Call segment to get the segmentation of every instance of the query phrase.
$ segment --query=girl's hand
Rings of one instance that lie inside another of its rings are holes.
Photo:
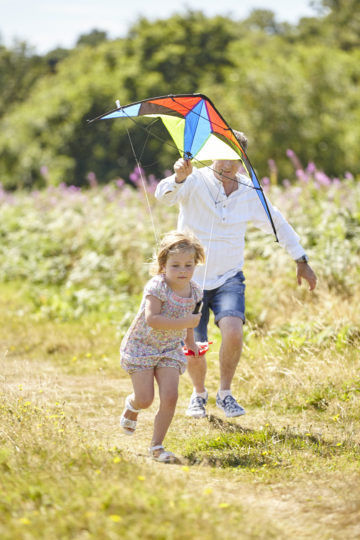
[[[192,161],[181,158],[175,162],[174,166],[175,176],[175,180],[177,183],[181,183],[185,181],[188,176],[192,173],[193,167],[191,162]]]
[[[199,314],[191,314],[186,317],[185,318],[186,328],[196,328],[198,325],[200,321],[201,315],[201,313],[197,313]]]
[[[193,352],[195,357],[199,357],[199,348],[197,344],[194,340],[191,341],[185,340],[185,346],[187,350]]]
[[[197,344],[196,343],[190,348],[194,353],[194,357],[199,357],[199,348]]]

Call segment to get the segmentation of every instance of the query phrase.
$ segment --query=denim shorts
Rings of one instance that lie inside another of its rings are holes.
[[[205,290],[203,299],[202,316],[199,324],[194,330],[196,341],[204,342],[208,340],[207,332],[207,328],[209,320],[210,310],[214,313],[214,318],[216,325],[224,317],[229,316],[241,318],[245,323],[245,278],[243,272],[239,271],[236,275],[230,278],[222,285],[217,288],[210,290]]]

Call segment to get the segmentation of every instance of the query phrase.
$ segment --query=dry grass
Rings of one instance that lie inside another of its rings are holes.
[[[191,388],[188,376],[182,377],[177,413],[167,438],[167,446],[181,457],[182,465],[164,466],[150,462],[147,453],[157,402],[140,416],[137,434],[132,438],[121,435],[118,424],[124,398],[131,390],[130,379],[119,369],[117,327],[106,322],[86,320],[64,323],[39,320],[29,315],[22,293],[3,287],[1,300],[3,317],[0,339],[2,417],[0,463],[4,485],[0,501],[0,536],[5,539],[30,538],[156,538],[177,539],[198,538],[281,538],[352,539],[360,536],[359,411],[360,380],[359,371],[359,290],[355,289],[353,297],[340,298],[322,284],[311,298],[304,290],[275,279],[270,290],[266,285],[266,272],[263,283],[248,281],[250,307],[268,306],[262,316],[250,317],[246,329],[246,345],[233,390],[248,412],[244,418],[226,421],[214,406],[218,380],[217,354],[219,335],[212,326],[213,347],[208,357],[209,418],[198,421],[187,419],[184,414]],[[265,290],[261,304],[255,298],[258,290]],[[275,292],[277,302],[270,301]]]

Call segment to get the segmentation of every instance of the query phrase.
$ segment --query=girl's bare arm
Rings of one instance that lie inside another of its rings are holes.
[[[190,328],[195,328],[198,324],[200,320],[201,314],[190,314],[184,317],[174,319],[166,317],[161,314],[161,310],[162,304],[161,300],[154,296],[150,295],[146,297],[145,306],[145,318],[148,325],[155,330],[180,330]]]

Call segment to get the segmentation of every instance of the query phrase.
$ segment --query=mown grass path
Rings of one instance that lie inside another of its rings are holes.
[[[215,515],[214,531],[199,531],[193,537],[185,522],[175,531],[163,532],[157,536],[150,532],[149,538],[215,538],[217,527],[223,528],[223,538],[357,538],[360,533],[359,511],[360,505],[359,472],[352,459],[346,467],[338,453],[336,458],[343,468],[338,471],[332,459],[321,456],[317,458],[321,463],[314,463],[314,470],[308,470],[307,449],[302,452],[306,465],[303,471],[298,462],[267,470],[263,468],[226,468],[212,467],[204,461],[194,464],[183,456],[181,465],[166,466],[152,463],[146,455],[156,403],[149,410],[142,413],[137,434],[133,437],[122,436],[118,425],[123,399],[130,389],[129,380],[120,373],[118,377],[98,373],[80,375],[65,373],[56,365],[45,360],[28,359],[26,353],[7,357],[1,356],[0,392],[7,403],[20,401],[38,407],[43,411],[53,411],[57,409],[73,440],[81,432],[90,446],[108,452],[112,447],[120,450],[121,457],[130,467],[130,482],[132,463],[134,478],[153,478],[152,493],[157,494],[157,483],[165,480],[171,486],[178,486],[183,497],[202,499],[203,505],[220,513],[221,519]],[[183,384],[181,390],[178,411],[169,437],[171,449],[181,448],[183,439],[206,439],[207,434],[233,432],[237,430],[255,430],[269,418],[264,410],[253,410],[244,418],[228,422],[220,417],[213,405],[209,407],[210,419],[195,421],[184,418],[187,388]],[[31,531],[32,517],[18,518],[19,527],[14,538],[44,538],[43,532]],[[82,536],[74,530],[58,536],[56,519],[52,524],[55,538],[96,538],[95,532]],[[2,443],[9,446],[6,435],[10,436],[10,446],[17,446],[20,453],[32,452],[31,444],[26,449],[10,434],[2,430]],[[109,531],[104,530],[100,538],[123,538],[122,533],[116,531],[116,513],[113,517]],[[272,418],[274,428],[283,426],[284,418]],[[8,538],[6,518],[1,526],[2,538]],[[114,484],[121,482],[121,477],[115,474],[110,477]],[[168,491],[169,500],[173,498],[172,487]],[[86,476],[88,472],[85,467],[80,473]],[[82,503],[86,509],[87,501],[85,496]],[[119,515],[119,524],[125,517]]]

